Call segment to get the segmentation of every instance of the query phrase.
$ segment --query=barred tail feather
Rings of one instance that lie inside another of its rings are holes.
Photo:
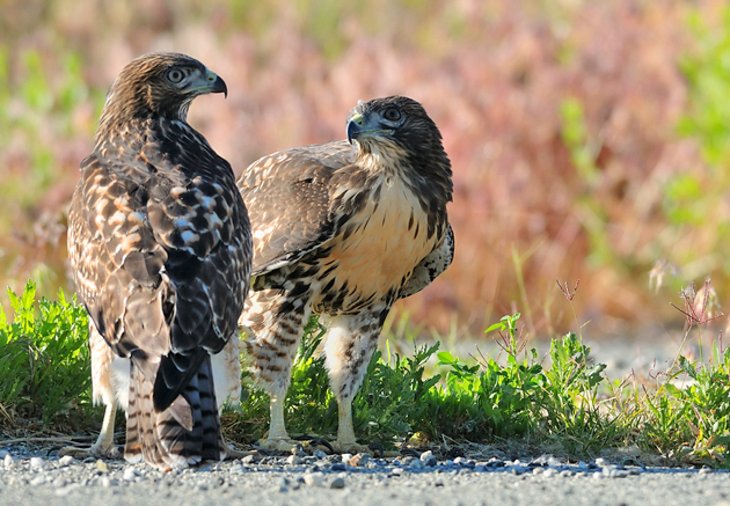
[[[132,462],[139,461],[141,457],[149,464],[161,470],[179,469],[194,465],[204,460],[219,460],[225,457],[224,445],[222,441],[212,373],[210,357],[206,355],[199,368],[179,395],[168,408],[159,413],[155,412],[153,402],[154,383],[150,380],[133,363],[130,391],[125,450],[125,459]]]

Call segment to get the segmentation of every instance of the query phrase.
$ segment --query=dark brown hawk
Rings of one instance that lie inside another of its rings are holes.
[[[252,249],[248,217],[229,163],[214,152],[204,137],[186,122],[190,102],[201,94],[227,92],[225,82],[194,58],[172,52],[142,56],[126,66],[111,87],[96,135],[93,153],[81,163],[81,179],[73,196],[69,216],[68,247],[76,290],[89,312],[95,393],[107,403],[104,426],[95,450],[109,450],[115,400],[128,407],[124,457],[132,462],[140,458],[160,469],[182,468],[205,459],[223,459],[226,451],[221,438],[211,355],[220,354],[227,344],[236,354],[237,324],[248,289]],[[106,348],[122,359],[117,368]],[[221,396],[227,387],[216,385]]]
[[[352,423],[351,402],[361,384],[384,321],[394,302],[424,288],[451,263],[454,249],[453,233],[447,219],[446,205],[452,198],[451,167],[437,127],[418,102],[400,95],[358,103],[347,122],[347,141],[290,149],[261,158],[243,171],[237,182],[249,210],[253,224],[254,254],[251,295],[240,321],[249,336],[247,347],[253,358],[253,373],[271,395],[271,426],[264,447],[285,449],[291,445],[284,425],[283,402],[290,380],[291,365],[304,327],[311,313],[317,314],[327,330],[324,348],[331,386],[338,400],[339,420],[336,448],[342,452],[358,449]]]

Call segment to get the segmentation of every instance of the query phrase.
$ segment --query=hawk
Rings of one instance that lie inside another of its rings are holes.
[[[220,434],[218,400],[233,388],[218,379],[231,377],[214,366],[237,354],[237,323],[248,290],[252,251],[249,220],[229,163],[214,152],[204,137],[185,121],[192,99],[206,93],[228,93],[224,81],[194,58],[176,53],[153,53],[134,60],[121,71],[108,95],[96,134],[93,153],[81,162],[81,178],[73,196],[69,213],[68,247],[74,282],[89,315],[94,394],[107,404],[104,425],[93,451],[110,450],[116,401],[127,409],[125,458],[130,461],[144,460],[158,469],[181,469],[205,459],[223,459],[227,453]]]
[[[454,236],[447,219],[446,205],[452,198],[451,163],[441,143],[441,133],[419,102],[406,97],[394,96],[357,103],[347,122],[347,141],[295,148],[265,156],[245,169],[237,181],[253,222],[254,260],[251,277],[252,290],[239,323],[248,335],[246,345],[251,358],[254,377],[269,392],[271,420],[267,439],[261,442],[264,447],[283,450],[292,447],[284,423],[284,400],[290,381],[291,366],[303,329],[311,313],[316,314],[327,329],[323,347],[331,385],[338,403],[338,433],[334,447],[340,451],[359,450],[353,428],[351,403],[361,384],[384,321],[395,301],[420,291],[447,268],[453,258]]]

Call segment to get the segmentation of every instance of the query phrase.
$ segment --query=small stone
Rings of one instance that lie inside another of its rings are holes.
[[[313,453],[313,456],[317,458],[318,459],[323,459],[327,457],[327,453],[320,449],[316,449]]]
[[[288,457],[287,456],[286,463],[289,465],[297,465],[301,464],[302,460],[303,459],[299,456],[293,454]]]
[[[346,468],[345,464],[336,462],[330,466],[330,469],[333,471],[344,471],[347,469]]]
[[[571,477],[575,475],[574,471],[568,470],[564,470],[559,473],[560,477]]]
[[[341,489],[345,488],[346,483],[343,477],[337,477],[332,480],[330,484],[330,488],[335,489]]]
[[[408,465],[408,469],[411,470],[419,470],[423,468],[424,464],[419,460],[412,460]]]
[[[547,478],[549,478],[557,475],[558,471],[554,468],[546,468],[545,470],[544,468],[542,475]]]
[[[349,461],[349,465],[354,467],[358,467],[365,466],[370,462],[371,458],[370,454],[366,453],[358,453],[352,457]]]
[[[604,467],[608,464],[607,463],[604,458],[599,457],[595,459],[595,465],[599,466],[600,467]]]
[[[0,459],[4,459],[9,454],[8,450],[4,449],[0,449]]]
[[[250,464],[254,463],[255,459],[255,457],[252,453],[241,458],[241,462],[244,464]]]
[[[124,481],[133,481],[138,475],[137,470],[133,467],[125,467],[124,471],[123,472],[123,477],[122,477]]]
[[[42,470],[45,466],[45,462],[42,458],[38,457],[32,457],[30,460],[30,466],[31,470],[38,471]]]
[[[349,453],[343,453],[340,458],[341,458],[341,462],[346,465],[349,465],[349,463],[353,456],[353,454]]]
[[[286,477],[282,477],[279,481],[278,483],[279,491],[283,493],[288,492],[289,487],[290,483],[288,479]]]
[[[506,466],[505,462],[502,460],[495,457],[493,457],[486,463],[486,467],[491,468],[501,468]]]
[[[74,457],[70,455],[67,455],[62,457],[58,460],[59,467],[65,467],[70,465],[75,461]]]
[[[109,471],[108,465],[102,460],[101,459],[97,459],[95,465],[96,468],[98,473],[108,473]]]
[[[308,486],[318,487],[322,486],[323,482],[323,478],[321,474],[314,474],[311,473],[304,475],[304,483]]]
[[[532,470],[532,474],[535,475],[540,475],[544,473],[545,469],[541,467],[534,467]]]
[[[109,477],[107,476],[103,476],[100,481],[100,485],[104,488],[108,488],[111,487],[111,481]]]
[[[609,478],[625,478],[629,476],[629,472],[625,470],[618,470],[620,469],[605,467],[601,474]]]
[[[391,472],[390,474],[394,476],[401,476],[404,472],[405,471],[401,468],[394,468]]]
[[[427,450],[420,455],[419,460],[423,465],[428,467],[432,467],[436,465],[437,461],[433,454],[432,450]]]
[[[434,481],[434,486],[437,487],[443,487],[444,485],[444,483],[442,479],[438,479]]]
[[[473,468],[475,466],[475,462],[470,459],[463,457],[459,456],[461,457],[456,457],[453,462],[456,465],[463,467]]]

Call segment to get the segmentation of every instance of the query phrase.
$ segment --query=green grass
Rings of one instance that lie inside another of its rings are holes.
[[[14,315],[11,322],[0,305],[0,400],[1,426],[5,429],[30,426],[41,428],[62,428],[89,425],[83,423],[90,408],[90,367],[87,340],[87,319],[85,310],[73,300],[68,300],[61,291],[57,301],[36,300],[35,286],[29,282],[21,296],[8,290],[8,295]]]
[[[390,450],[404,443],[438,446],[440,441],[486,443],[518,451],[548,452],[576,459],[593,457],[627,448],[639,448],[642,457],[651,460],[660,457],[672,464],[699,464],[728,467],[730,428],[730,351],[714,345],[705,361],[692,361],[680,355],[675,366],[655,386],[610,379],[578,335],[571,332],[552,340],[547,356],[541,360],[536,350],[527,348],[518,313],[507,315],[486,330],[501,345],[504,361],[482,356],[466,360],[439,348],[439,344],[416,346],[412,353],[377,352],[370,363],[367,377],[354,403],[355,427],[360,439]],[[30,428],[38,432],[97,430],[101,416],[100,408],[91,416],[90,387],[85,310],[60,292],[57,300],[36,299],[34,286],[29,283],[23,294],[8,293],[13,318],[0,313],[0,426],[7,436]],[[337,427],[336,403],[330,391],[323,356],[318,352],[324,329],[313,319],[308,325],[293,370],[292,386],[287,396],[287,422],[291,433],[333,437]],[[224,414],[224,430],[236,441],[249,442],[263,435],[268,425],[268,399],[244,373],[241,407]],[[700,332],[707,318],[692,320],[688,332]]]

